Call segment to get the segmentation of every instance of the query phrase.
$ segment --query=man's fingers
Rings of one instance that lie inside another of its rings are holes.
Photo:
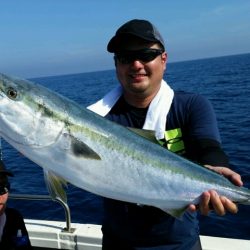
[[[191,204],[188,206],[188,210],[192,212],[199,210],[201,214],[206,216],[208,215],[210,211],[214,210],[215,213],[221,216],[225,215],[227,213],[225,212],[236,213],[238,212],[238,208],[236,204],[224,196],[219,196],[217,192],[214,190],[210,190],[208,191],[203,193],[201,197],[200,203],[197,205]]]
[[[235,214],[236,213],[238,212],[238,206],[234,203],[225,197],[223,196],[220,197],[222,204],[223,202],[223,205],[227,211],[228,211]]]
[[[208,192],[204,192],[202,195],[200,205],[199,203],[199,207],[201,214],[206,215],[208,215],[210,210],[209,206],[210,198],[210,193]]]
[[[227,178],[233,183],[238,186],[242,186],[243,184],[242,179],[241,181],[241,177],[240,175],[229,168],[225,167],[217,166],[215,166],[206,165],[204,166],[215,171]]]
[[[217,214],[221,216],[225,215],[226,211],[222,202],[219,195],[218,195],[216,191],[212,190],[210,192],[210,201],[212,205],[213,208]]]

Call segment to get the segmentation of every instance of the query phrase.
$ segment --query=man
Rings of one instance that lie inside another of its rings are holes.
[[[166,68],[167,55],[163,39],[156,27],[146,20],[139,20],[135,19],[126,23],[119,28],[108,44],[107,50],[114,54],[117,77],[121,85],[121,89],[113,91],[105,97],[111,106],[107,113],[101,113],[108,119],[128,127],[144,128],[156,130],[156,136],[160,143],[168,149],[180,154],[189,159],[212,169],[224,175],[237,185],[242,185],[240,176],[228,168],[228,160],[220,145],[220,139],[215,116],[210,103],[200,95],[182,92],[173,91],[163,79],[164,72]],[[191,204],[180,221],[157,208],[113,200],[104,198],[105,219],[102,226],[103,236],[103,250],[120,249],[164,249],[197,250],[201,249],[199,237],[199,228],[195,210],[199,209],[202,214],[207,215],[212,208],[218,215],[224,215],[227,211],[237,213],[237,206],[225,197],[219,197],[215,191],[210,190],[203,193],[201,201],[198,207]],[[148,125],[148,112],[159,112],[160,120],[164,122],[163,133],[160,129]],[[88,107],[98,113],[98,104]],[[156,98],[159,98],[161,105],[152,106]],[[166,97],[161,99],[158,95]]]
[[[15,209],[6,207],[10,185],[8,181],[8,176],[14,176],[10,171],[6,170],[4,164],[0,159],[0,250],[30,250],[32,249],[26,228],[23,219],[22,215]]]

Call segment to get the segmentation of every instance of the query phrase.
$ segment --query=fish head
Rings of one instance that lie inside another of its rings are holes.
[[[0,135],[11,144],[16,144],[37,147],[42,147],[47,146],[55,142],[58,136],[64,125],[52,118],[52,114],[50,112],[50,108],[46,102],[46,96],[50,94],[45,89],[38,87],[40,86],[33,87],[34,84],[28,81],[14,78],[1,74],[0,75]]]

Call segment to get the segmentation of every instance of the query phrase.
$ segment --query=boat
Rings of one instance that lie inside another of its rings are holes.
[[[91,250],[101,250],[102,234],[100,225],[88,224],[82,224],[72,223],[72,231],[68,232],[65,228],[65,222],[59,221],[51,221],[41,220],[25,219],[26,226],[30,237],[31,243],[35,250],[64,249]],[[250,240],[233,239],[216,237],[206,236],[200,235],[203,250],[250,250]]]
[[[42,220],[36,219],[24,219],[31,243],[34,249],[35,250],[50,250],[54,249],[75,250],[102,250],[102,236],[101,225],[92,224],[72,223],[71,222],[70,210],[67,204],[60,200],[54,200],[63,206],[65,213],[65,221]],[[250,250],[250,240],[217,237],[201,235],[200,237],[203,250]],[[50,195],[26,195],[10,194],[10,199],[37,200],[51,200]]]

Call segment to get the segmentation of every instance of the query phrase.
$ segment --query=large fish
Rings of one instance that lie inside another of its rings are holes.
[[[63,196],[61,181],[69,182],[78,187],[102,196],[119,200],[157,207],[176,217],[180,217],[189,203],[198,204],[202,192],[207,190],[212,189],[236,202],[250,204],[250,191],[245,188],[235,186],[224,177],[208,169],[193,163],[171,152],[128,129],[112,122],[84,108],[72,101],[44,87],[26,80],[13,78],[0,74],[0,135],[15,148],[31,160],[42,167],[46,173],[49,190]]]

